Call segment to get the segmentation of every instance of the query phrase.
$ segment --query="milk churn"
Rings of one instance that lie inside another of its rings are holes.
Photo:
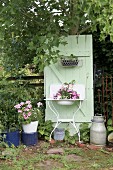
[[[106,128],[104,122],[104,116],[94,116],[92,122],[92,124],[90,128],[90,144],[99,145],[106,145]]]

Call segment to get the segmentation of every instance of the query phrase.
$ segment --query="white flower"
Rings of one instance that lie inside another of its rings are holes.
[[[37,105],[39,107],[43,105],[41,102],[38,102]]]

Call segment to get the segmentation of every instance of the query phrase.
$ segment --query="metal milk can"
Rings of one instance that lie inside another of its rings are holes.
[[[94,116],[92,122],[92,124],[90,128],[90,144],[99,145],[106,145],[106,129],[104,121],[104,116]]]

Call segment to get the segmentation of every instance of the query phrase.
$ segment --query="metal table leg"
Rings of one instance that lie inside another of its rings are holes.
[[[79,101],[79,105],[77,110],[74,112],[73,117],[72,119],[61,119],[59,118],[59,114],[55,107],[54,106],[52,101],[54,100],[48,100],[48,105],[49,107],[55,115],[57,119],[54,129],[51,131],[50,136],[50,140],[51,142],[51,138],[52,134],[58,126],[62,123],[66,123],[67,122],[71,124],[72,124],[76,131],[78,135],[79,141],[80,143],[80,132],[79,128],[77,128],[75,121],[75,117],[76,113],[80,110],[81,106],[81,100]]]

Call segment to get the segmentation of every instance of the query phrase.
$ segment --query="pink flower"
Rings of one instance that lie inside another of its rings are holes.
[[[26,106],[30,109],[33,107],[31,106],[33,105],[29,104]]]
[[[21,108],[21,105],[19,104],[15,105],[14,107],[17,109]]]
[[[77,94],[74,90],[72,93],[72,95],[76,95]]]
[[[31,110],[29,108],[25,108],[24,110],[25,112]]]
[[[69,89],[73,90],[71,89],[73,89],[73,84],[69,84]]]
[[[26,104],[31,104],[31,101],[26,101]]]
[[[22,113],[22,109],[21,111],[19,108],[18,113]]]
[[[58,92],[56,95],[58,100],[59,99],[61,98],[61,94]]]
[[[28,116],[31,116],[32,113],[30,112],[28,112]]]
[[[63,86],[64,88],[68,88],[68,84],[64,84]]]
[[[76,96],[73,96],[72,99],[76,99]]]
[[[66,91],[70,93],[73,91],[69,89]]]
[[[57,99],[61,99],[61,95],[59,95],[58,94]]]
[[[20,105],[23,106],[24,104],[24,102],[21,102]]]
[[[74,81],[70,82],[72,83],[64,83],[64,85],[62,85],[62,86],[58,91],[53,97],[55,98],[53,99],[78,99],[80,95],[77,94],[77,90],[76,92],[73,88],[74,87],[73,84],[74,86]]]
[[[57,96],[61,96],[61,93],[57,93]]]
[[[77,94],[77,97],[80,98],[80,94]]]
[[[23,116],[25,120],[29,118],[29,116],[23,113]]]

